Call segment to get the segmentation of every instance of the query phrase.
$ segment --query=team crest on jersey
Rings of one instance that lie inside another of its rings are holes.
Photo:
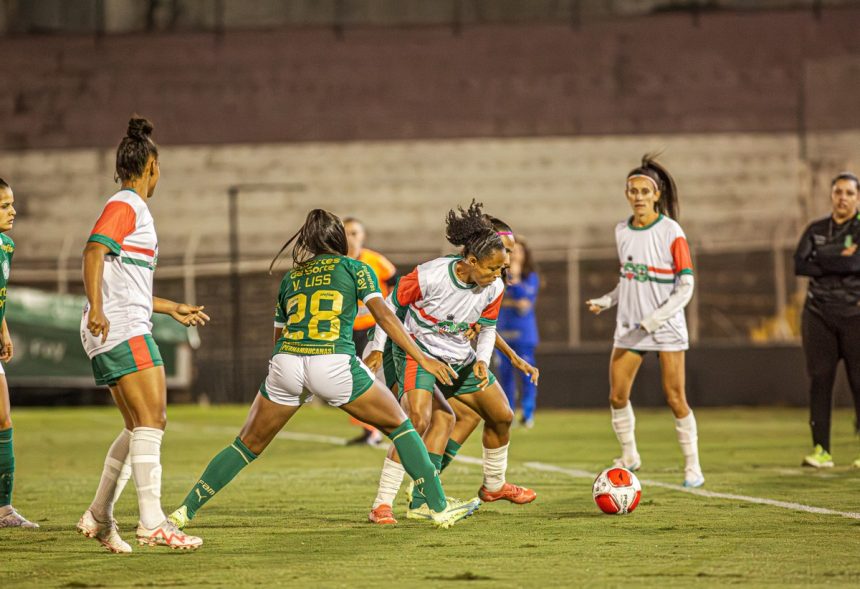
[[[3,260],[2,263],[2,271],[4,279],[8,280],[10,273],[10,268],[8,260]]]
[[[469,324],[464,322],[458,322],[454,321],[454,315],[451,314],[447,316],[446,320],[440,321],[436,324],[437,330],[440,334],[457,335],[466,331],[469,329]]]

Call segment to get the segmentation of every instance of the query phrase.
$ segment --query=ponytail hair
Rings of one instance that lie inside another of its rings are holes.
[[[657,154],[645,154],[642,159],[641,166],[634,169],[627,175],[628,179],[633,176],[647,176],[653,180],[661,194],[660,198],[655,205],[658,212],[675,220],[679,220],[680,211],[677,188],[673,178],[666,168],[656,161]]]
[[[158,158],[158,147],[150,136],[154,128],[150,121],[135,114],[129,121],[126,134],[121,141],[117,149],[116,158],[115,179],[126,181],[141,177],[144,173],[149,156]]]
[[[492,223],[482,211],[482,203],[478,203],[473,199],[467,210],[459,206],[455,209],[449,210],[446,220],[446,238],[453,245],[461,247],[463,258],[472,255],[481,260],[492,254],[493,251],[504,249],[501,239]]]
[[[269,274],[272,274],[274,266],[284,251],[294,242],[292,257],[294,267],[301,267],[317,255],[325,253],[333,255],[348,255],[348,244],[346,234],[342,222],[338,216],[328,211],[321,209],[314,209],[309,212],[303,225],[282,247],[272,260],[269,267]]]

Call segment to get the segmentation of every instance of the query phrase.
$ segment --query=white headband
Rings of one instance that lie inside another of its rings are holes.
[[[627,180],[628,182],[635,178],[643,178],[648,180],[654,185],[655,192],[660,190],[658,185],[656,181],[651,177],[647,175],[643,174],[635,174],[628,177]]]

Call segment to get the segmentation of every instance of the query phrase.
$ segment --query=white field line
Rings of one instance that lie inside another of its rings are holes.
[[[709,498],[730,500],[764,505],[802,512],[827,515],[836,515],[853,519],[860,519],[860,513],[854,512],[846,512],[797,503],[744,495],[716,492],[698,488],[687,488],[680,485],[651,480],[639,479],[643,486],[658,487]],[[597,474],[578,469],[570,469],[538,462],[527,462],[524,466],[540,471],[561,473],[576,478],[594,479]]]
[[[693,489],[670,483],[652,480],[640,479],[643,486],[663,488],[708,498],[729,500],[764,505],[795,511],[824,515],[836,515],[847,518],[860,520],[860,512],[847,512],[766,498],[710,491],[701,488]],[[275,437],[279,439],[344,446],[349,442],[345,438],[298,432],[282,431]],[[538,462],[525,462],[524,466],[531,469],[562,474],[575,478],[593,480],[597,474],[588,471]],[[208,426],[196,427],[184,423],[170,422],[167,428],[182,431],[199,431],[233,433],[239,434],[237,428]],[[482,465],[482,459],[464,455],[457,455],[456,462],[480,466]],[[376,447],[387,451],[388,444]]]

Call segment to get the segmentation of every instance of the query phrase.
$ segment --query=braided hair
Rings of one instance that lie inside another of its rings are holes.
[[[463,258],[471,255],[480,260],[486,258],[496,250],[504,250],[502,241],[492,223],[482,212],[482,203],[478,203],[473,199],[468,208],[464,209],[460,206],[449,211],[446,218],[446,238],[453,245],[461,247]]]
[[[130,181],[143,175],[150,156],[158,158],[158,147],[150,136],[154,128],[153,124],[148,119],[133,115],[129,122],[126,134],[121,141],[117,149],[116,158],[115,178],[124,181]]]
[[[640,166],[634,169],[627,175],[628,179],[633,176],[646,176],[654,181],[661,194],[660,198],[656,204],[656,211],[678,221],[680,212],[677,187],[674,180],[670,173],[659,163],[654,159],[660,154],[645,154],[642,159]]]
[[[309,212],[303,225],[282,247],[273,259],[269,267],[269,274],[271,274],[275,264],[283,252],[294,242],[292,257],[294,267],[301,267],[317,255],[325,253],[345,256],[348,252],[348,244],[345,230],[339,217],[331,212],[321,209],[314,209]]]

